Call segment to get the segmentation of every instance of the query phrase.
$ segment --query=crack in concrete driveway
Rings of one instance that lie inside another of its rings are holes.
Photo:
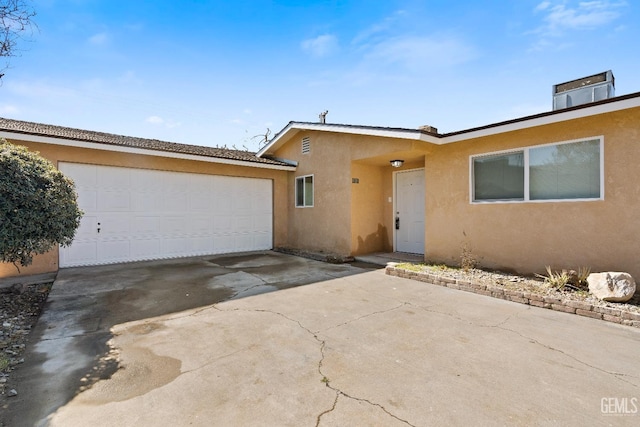
[[[118,351],[119,370],[63,403],[43,421],[50,426],[263,425],[294,426],[388,425],[397,426],[505,424],[608,425],[612,419],[601,412],[602,398],[632,399],[640,397],[637,363],[640,340],[640,330],[531,307],[505,301],[385,275],[382,270],[352,270],[349,277],[344,267],[322,272],[312,285],[264,293],[112,325],[112,344]],[[249,258],[236,257],[213,267],[228,275],[230,265],[242,265],[266,283],[290,283],[286,268],[281,268],[282,279],[275,278],[277,266],[272,257],[264,268]],[[638,414],[614,418],[621,425],[637,425]],[[304,269],[321,268],[311,261],[286,260]],[[305,277],[301,271],[294,271],[292,277]],[[201,280],[205,289],[210,277]]]

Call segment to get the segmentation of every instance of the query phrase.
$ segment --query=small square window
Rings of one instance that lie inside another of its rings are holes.
[[[313,207],[314,203],[314,188],[313,175],[309,175],[307,176],[297,177],[296,182],[295,193],[296,207]]]

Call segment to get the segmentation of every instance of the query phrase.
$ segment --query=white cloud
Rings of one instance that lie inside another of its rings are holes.
[[[354,38],[351,43],[355,45],[367,44],[370,39],[387,32],[392,29],[399,20],[407,14],[404,10],[398,10],[378,23],[372,25],[364,30],[359,32]]]
[[[407,70],[411,72],[429,70],[439,67],[448,67],[469,61],[478,55],[477,49],[455,34],[431,33],[428,26],[417,26],[410,12],[400,9],[358,32],[351,42],[354,53],[362,58],[361,62],[356,68],[345,74],[346,78],[354,85],[360,86],[370,84],[381,77],[398,81],[409,77],[401,71]],[[394,67],[393,74],[380,68]]]
[[[336,36],[329,34],[325,34],[319,36],[315,38],[304,40],[301,44],[302,49],[309,54],[314,57],[318,58],[327,56],[335,52],[338,48],[338,40]]]
[[[94,34],[93,36],[89,37],[88,42],[93,45],[102,45],[106,44],[109,40],[109,36],[106,32],[102,32],[100,33]]]
[[[544,1],[542,2],[536,6],[535,11],[543,11],[547,9],[551,6],[551,2],[547,1]]]
[[[527,33],[538,37],[532,42],[531,51],[541,51],[550,49],[561,50],[572,46],[574,42],[570,37],[572,32],[593,30],[608,26],[618,19],[622,14],[622,9],[628,4],[624,1],[600,0],[582,1],[575,4],[565,1],[558,0],[550,1],[546,0],[538,4],[534,9],[534,13],[542,16],[542,23],[535,29]],[[611,28],[611,31],[616,31],[616,28]]]
[[[0,115],[14,115],[19,113],[19,108],[13,105],[7,105],[9,104],[0,106]]]
[[[141,81],[137,78],[136,72],[132,70],[128,70],[119,76],[118,79],[119,82],[124,83],[136,82],[137,83]]]
[[[144,120],[148,123],[159,125],[164,123],[164,119],[158,116],[151,116]]]
[[[377,44],[367,53],[366,57],[382,63],[402,65],[409,69],[418,70],[424,67],[450,66],[469,61],[476,56],[475,48],[454,38],[441,38],[422,36],[400,36],[383,41]]]
[[[562,36],[571,31],[587,30],[591,30],[605,26],[611,23],[621,16],[621,9],[628,4],[623,1],[595,0],[593,1],[584,1],[580,2],[576,5],[568,5],[566,1],[558,2],[545,1],[539,4],[534,10],[535,13],[544,13],[542,25],[532,32],[541,36],[541,40],[537,43],[544,45],[544,39]]]
[[[181,126],[182,124],[181,122],[177,122],[172,120],[167,120],[159,116],[154,115],[146,118],[145,121],[147,123],[158,126],[161,126],[165,128],[170,129],[176,128]]]

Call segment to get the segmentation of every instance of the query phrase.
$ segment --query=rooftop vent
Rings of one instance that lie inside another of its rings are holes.
[[[559,84],[553,86],[553,110],[557,110],[611,98],[615,96],[615,80],[611,70],[598,74]]]
[[[419,130],[425,132],[433,134],[438,134],[438,130],[436,127],[429,125],[422,125],[424,126],[419,126]]]

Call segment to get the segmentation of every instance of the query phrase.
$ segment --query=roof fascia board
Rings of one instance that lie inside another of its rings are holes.
[[[389,138],[414,140],[438,144],[440,138],[425,134],[418,130],[383,129],[353,126],[318,124],[312,124],[291,122],[280,132],[264,147],[257,153],[258,158],[262,156],[272,148],[276,148],[287,139],[287,135],[292,131],[317,131],[339,133],[354,134],[368,136],[384,137]]]
[[[142,148],[90,142],[63,138],[48,137],[18,132],[4,131],[0,131],[0,137],[7,139],[48,144],[90,149],[134,154],[147,155],[170,158],[199,161],[250,167],[290,171],[294,171],[297,169],[292,166],[267,164],[215,157],[203,156],[191,154],[157,150]]]
[[[638,107],[640,107],[640,97],[625,99],[614,102],[591,106],[574,110],[557,112],[539,117],[535,116],[531,118],[501,124],[499,123],[494,126],[461,132],[448,136],[444,136],[436,143],[443,144],[447,144],[487,136],[514,131],[571,120]]]
[[[566,111],[559,110],[502,122],[486,126],[435,136],[416,130],[408,129],[404,130],[382,129],[353,126],[318,124],[291,122],[257,153],[257,157],[261,157],[273,147],[278,148],[288,137],[291,131],[310,130],[344,133],[416,140],[437,145],[443,145],[488,136],[566,121],[633,108],[640,107],[640,92],[597,104],[584,106]]]
[[[319,124],[294,124],[294,127],[300,130],[317,130],[338,133],[349,133],[370,136],[377,136],[401,139],[419,139],[420,131],[418,130],[400,130],[388,129],[366,128],[367,127],[353,129],[354,127],[337,125]]]

